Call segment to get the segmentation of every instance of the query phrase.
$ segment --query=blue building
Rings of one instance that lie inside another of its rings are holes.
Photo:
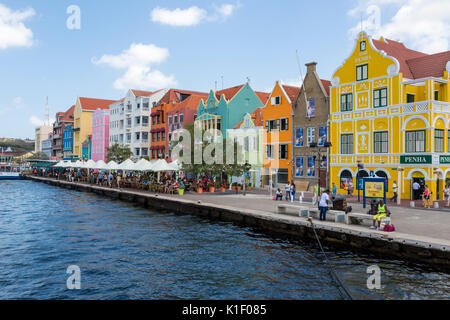
[[[83,143],[82,141],[82,160],[91,160],[92,158],[92,135],[89,135]]]
[[[71,125],[67,125],[69,126],[65,126],[63,133],[63,160],[72,160],[73,154],[73,126]]]

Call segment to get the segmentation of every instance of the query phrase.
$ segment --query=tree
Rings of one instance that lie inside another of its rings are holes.
[[[32,156],[27,159],[31,160],[49,160],[49,159],[48,155],[42,152],[38,152],[36,153]]]
[[[114,144],[114,145],[108,148],[108,161],[123,162],[128,159],[130,159],[133,155],[132,151],[129,148],[121,146],[117,144]]]

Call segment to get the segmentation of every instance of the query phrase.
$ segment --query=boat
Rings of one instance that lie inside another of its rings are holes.
[[[3,154],[4,155],[0,155],[0,180],[23,180],[24,176],[22,175],[20,166],[16,165],[12,163],[12,157],[10,156],[6,156]]]

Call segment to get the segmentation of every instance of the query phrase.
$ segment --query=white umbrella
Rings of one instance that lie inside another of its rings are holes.
[[[134,169],[134,170],[139,171],[151,171],[152,169],[152,164],[148,161],[144,159],[142,159],[137,163],[135,164]]]
[[[152,171],[156,172],[171,171],[175,171],[177,170],[173,168],[164,160],[158,160],[152,167]]]
[[[55,165],[53,166],[56,168],[63,168],[64,166],[64,161],[60,161]]]
[[[74,164],[72,162],[71,167],[74,168],[81,168],[83,166],[83,162],[79,160]]]
[[[102,160],[99,160],[94,166],[93,164],[93,169],[103,170],[107,170],[108,168],[107,164]]]
[[[132,160],[128,159],[119,165],[119,170],[128,171],[133,171],[135,166],[134,162]]]
[[[114,161],[110,161],[107,165],[108,169],[111,170],[119,170],[119,165]]]
[[[174,169],[174,171],[180,171],[182,166],[179,162],[180,161],[176,160],[168,164],[170,167]]]
[[[89,169],[93,169],[93,168],[95,165],[96,164],[95,161],[91,160],[88,161],[83,163],[83,166],[80,168]]]

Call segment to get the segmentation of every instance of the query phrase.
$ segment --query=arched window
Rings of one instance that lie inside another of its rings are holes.
[[[347,187],[350,181],[353,183],[353,178],[352,173],[348,170],[343,170],[340,177],[340,187],[341,189],[345,189],[346,185]]]
[[[387,174],[386,173],[386,172],[379,170],[381,171],[376,171],[375,175],[379,178],[383,178],[386,179],[387,183],[387,188],[386,192],[389,192],[389,179]]]

